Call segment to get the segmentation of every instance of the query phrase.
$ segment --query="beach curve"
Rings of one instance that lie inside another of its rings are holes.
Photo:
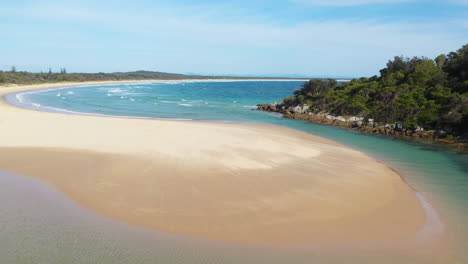
[[[361,153],[326,139],[292,129],[270,125],[250,124],[233,124],[111,118],[60,114],[22,109],[1,101],[0,146],[2,155],[1,168],[14,172],[43,179],[82,205],[104,215],[130,223],[173,233],[208,239],[268,246],[294,246],[354,243],[400,241],[409,239],[423,227],[426,221],[426,213],[414,191],[402,181],[396,172]],[[50,85],[3,88],[0,92],[1,97],[11,93],[54,86]]]

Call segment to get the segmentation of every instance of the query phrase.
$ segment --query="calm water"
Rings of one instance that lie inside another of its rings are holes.
[[[423,144],[386,137],[367,135],[334,127],[313,124],[300,121],[283,119],[278,115],[250,110],[257,104],[277,101],[287,96],[300,87],[301,82],[292,81],[282,82],[181,82],[138,84],[124,84],[93,87],[79,87],[23,94],[14,98],[24,106],[35,108],[39,103],[44,111],[71,111],[111,115],[199,120],[270,123],[305,131],[334,140],[367,153],[401,172],[410,184],[424,194],[438,210],[447,224],[447,231],[454,242],[453,250],[457,256],[453,263],[468,263],[468,154],[433,145]],[[155,232],[122,225],[69,205],[69,201],[58,202],[43,187],[37,188],[27,187],[38,183],[31,183],[3,172],[0,176],[0,186],[16,186],[0,193],[2,201],[23,201],[12,206],[4,203],[0,208],[0,244],[0,262],[11,263],[211,263],[308,263],[330,263],[334,261],[314,254],[291,254],[286,252],[247,248],[226,249],[220,246],[184,240],[161,234],[154,236]],[[41,212],[57,212],[50,214],[38,214],[38,206],[44,207]],[[348,260],[347,263],[361,263],[361,261]],[[416,263],[413,259],[400,263]],[[31,197],[29,201],[18,197]],[[19,185],[15,181],[24,181]],[[385,263],[381,260],[373,263]]]

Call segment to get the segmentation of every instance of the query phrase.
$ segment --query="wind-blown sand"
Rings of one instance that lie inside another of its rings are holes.
[[[414,191],[393,170],[361,153],[320,137],[287,128],[269,125],[189,122],[133,119],[72,115],[28,110],[13,106],[2,100],[0,104],[0,169],[42,179],[82,205],[104,215],[129,223],[173,233],[207,239],[267,246],[327,246],[378,242],[387,243],[411,240],[426,224],[426,213]],[[0,97],[8,93],[54,86],[49,84],[17,87],[0,88]]]

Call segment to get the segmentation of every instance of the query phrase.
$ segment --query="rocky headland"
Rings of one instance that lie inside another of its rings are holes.
[[[343,128],[357,130],[366,133],[385,135],[392,136],[412,138],[417,138],[429,143],[434,142],[442,143],[446,145],[462,148],[468,148],[468,140],[464,140],[451,134],[450,131],[440,130],[426,130],[419,126],[412,128],[405,128],[402,124],[396,123],[389,123],[385,124],[376,122],[372,119],[365,118],[360,116],[336,116],[329,113],[314,113],[310,107],[305,104],[293,106],[288,106],[278,103],[268,103],[266,104],[258,104],[256,110],[260,111],[280,113],[284,118],[302,120],[320,124],[337,126]]]

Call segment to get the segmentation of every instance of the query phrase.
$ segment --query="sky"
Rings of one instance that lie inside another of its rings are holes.
[[[234,1],[196,0],[99,0],[61,1],[51,0],[0,0],[0,70],[9,70],[13,65],[19,70],[38,72],[66,68],[68,72],[109,72],[143,70],[211,75],[278,76],[336,77],[356,77],[377,75],[389,59],[399,55],[435,57],[458,49],[468,42],[468,0],[263,0],[240,0]]]

